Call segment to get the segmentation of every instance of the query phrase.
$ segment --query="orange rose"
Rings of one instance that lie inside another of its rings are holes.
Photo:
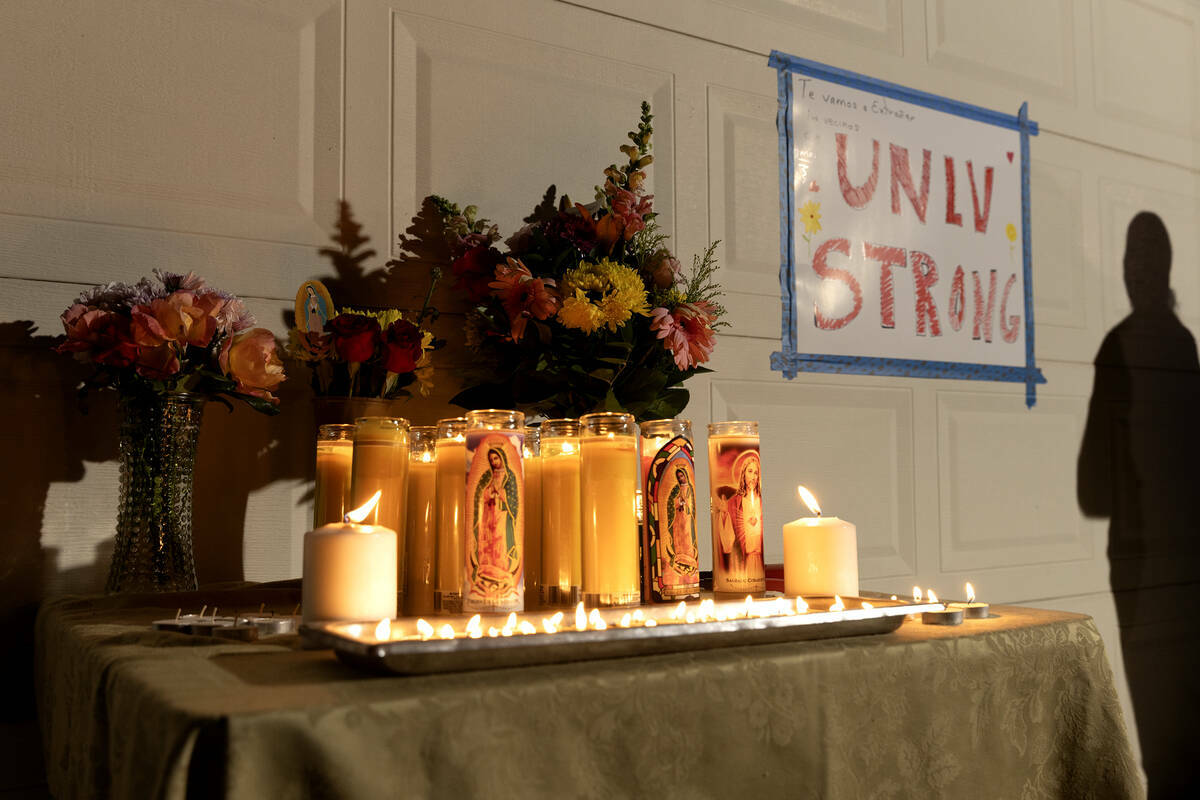
[[[222,371],[237,382],[237,391],[269,400],[275,404],[279,401],[271,393],[285,378],[283,365],[277,354],[275,337],[268,329],[255,328],[227,339],[222,347],[219,360]]]

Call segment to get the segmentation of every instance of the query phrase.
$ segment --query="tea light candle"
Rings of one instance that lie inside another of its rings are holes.
[[[857,596],[859,591],[856,533],[855,525],[835,517],[823,517],[815,497],[802,485],[797,489],[805,504],[815,516],[792,521],[783,526],[784,555],[784,591],[787,596]]]
[[[975,602],[975,591],[973,586],[970,582],[966,582],[965,589],[967,599],[967,603],[955,602],[950,603],[948,607],[952,609],[961,609],[963,613],[964,618],[971,619],[988,619],[990,607],[988,603]]]
[[[383,491],[377,491],[366,504],[346,514],[343,523],[323,526],[305,534],[303,553],[302,606],[304,622],[377,620],[397,616],[397,561],[398,539],[395,531],[381,525],[360,524],[375,508]]]
[[[940,625],[960,625],[963,620],[963,609],[944,608],[939,610],[923,611],[921,616],[923,624]],[[928,602],[933,603],[940,602],[933,590],[929,589],[927,593]]]
[[[256,628],[260,637],[290,634],[296,631],[298,619],[294,616],[278,616],[257,614],[259,615],[248,615],[239,617],[237,621],[238,625],[249,625]]]

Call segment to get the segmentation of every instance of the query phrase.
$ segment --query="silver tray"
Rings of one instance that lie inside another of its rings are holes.
[[[391,620],[389,634],[383,641],[375,636],[379,621],[303,624],[299,633],[309,645],[332,648],[341,661],[367,670],[404,674],[426,674],[581,661],[760,644],[889,633],[897,629],[907,615],[943,608],[942,603],[914,602],[871,593],[844,599],[845,611],[830,611],[834,597],[807,597],[808,612],[763,614],[793,601],[769,592],[767,597],[754,602],[750,617],[744,616],[745,602],[702,600],[686,604],[697,621],[685,622],[676,605],[639,606],[643,618],[656,621],[652,628],[640,623],[622,628],[620,620],[635,609],[619,608],[598,610],[606,629],[575,630],[575,611],[563,609],[564,617],[558,632],[546,633],[541,622],[554,614],[555,609],[529,611],[517,616],[537,626],[536,633],[469,638],[464,632],[470,615],[433,616],[427,621],[437,630],[448,624],[457,632],[455,638],[420,638],[415,617]],[[480,628],[484,631],[504,625],[507,614],[481,615]],[[706,605],[708,621],[700,620],[701,601]],[[874,608],[862,608],[866,599]]]

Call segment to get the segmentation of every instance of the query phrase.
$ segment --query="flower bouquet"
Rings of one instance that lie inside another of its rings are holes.
[[[655,220],[651,196],[645,193],[646,168],[652,163],[650,105],[643,101],[640,122],[621,149],[628,161],[607,167],[592,204],[581,205],[564,196],[555,210],[552,191],[523,227],[505,242],[505,252],[495,247],[500,232],[471,205],[463,209],[441,197],[430,198],[443,216],[456,284],[470,304],[466,322],[466,344],[480,363],[470,383],[451,401],[466,408],[511,408],[552,417],[574,417],[596,410],[625,411],[640,420],[675,417],[686,405],[690,396],[682,383],[707,368],[723,312],[720,287],[714,280],[716,242],[694,259],[690,274],[685,275]]]
[[[257,327],[239,298],[208,286],[193,273],[181,275],[156,270],[154,276],[133,284],[111,283],[86,290],[61,316],[67,339],[56,347],[97,368],[82,388],[116,388],[123,416],[119,436],[120,500],[115,547],[107,583],[107,591],[174,591],[196,589],[191,523],[193,474],[203,406],[209,400],[241,399],[259,411],[275,415],[278,402],[272,393],[285,377],[272,332]]]

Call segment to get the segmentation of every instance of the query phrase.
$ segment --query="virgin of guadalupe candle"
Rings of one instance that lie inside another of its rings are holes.
[[[541,595],[541,581],[543,538],[542,511],[542,468],[540,456],[540,431],[538,427],[527,426],[524,430],[525,435],[523,457],[526,508],[524,542],[524,571],[526,606],[532,606],[537,603]]]
[[[507,612],[524,610],[524,530],[525,508],[523,461],[524,433],[524,416],[521,412],[506,410],[481,410],[468,412],[466,437],[465,556],[463,567],[463,610],[469,612]]]
[[[462,570],[465,557],[464,535],[465,513],[466,434],[467,422],[465,416],[440,420],[437,424],[436,471],[437,517],[436,572],[434,599],[435,611],[458,614],[462,611]]]
[[[540,458],[542,470],[542,557],[541,575],[542,587],[541,602],[546,605],[575,607],[581,601],[582,571],[580,491],[580,422],[574,419],[545,420],[540,429]]]
[[[758,424],[752,421],[734,421],[708,424],[708,453],[709,457],[710,505],[713,539],[713,569],[714,591],[718,596],[737,597],[762,594],[765,590],[765,576],[763,558],[763,512]]]
[[[348,512],[342,522],[322,526],[305,534],[303,543],[302,618],[304,622],[376,620],[395,617],[397,609],[397,573],[394,567],[397,559],[398,537],[394,530],[380,525],[362,524],[374,509],[382,490],[378,491],[363,507]]]
[[[405,598],[404,613],[410,616],[426,616],[434,611],[434,566],[436,542],[436,426],[415,426],[410,429],[409,448],[409,466],[407,492],[406,545],[406,569],[403,593]]]
[[[695,473],[690,421],[667,419],[649,421],[641,424],[641,476],[644,504],[641,547],[642,597],[645,602],[671,602],[699,597],[699,568],[696,513]]]
[[[353,442],[355,428],[354,424],[331,424],[319,426],[316,447],[316,475],[314,495],[314,528],[341,521],[347,511],[351,509],[351,473]]]
[[[409,422],[401,418],[379,417],[360,417],[356,421],[352,468],[352,497],[355,505],[362,505],[377,492],[382,493],[378,503],[365,521],[393,530],[398,538],[396,558],[394,564],[397,574],[397,586],[402,588],[405,574],[405,511],[407,490]]]
[[[639,569],[639,534],[636,493],[639,469],[638,452],[638,427],[632,415],[613,413],[588,414],[581,418],[581,524],[583,579],[583,602],[589,606],[613,606],[636,605],[640,602]]]

